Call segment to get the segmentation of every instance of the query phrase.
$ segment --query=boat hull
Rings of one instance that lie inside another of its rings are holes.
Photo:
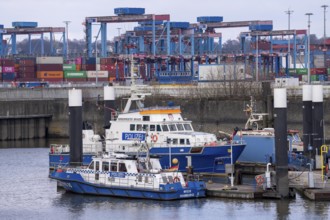
[[[159,156],[161,165],[165,169],[178,164],[173,164],[172,160],[176,158],[179,162],[179,171],[185,172],[188,166],[189,166],[187,157],[191,157],[191,168],[196,172],[206,172],[225,173],[225,168],[226,164],[235,163],[245,148],[245,144],[236,144],[232,145],[211,146],[195,147],[174,147],[170,148],[166,147],[153,147],[149,150],[151,155]],[[58,154],[54,154],[50,153],[49,156],[50,165],[50,169],[54,169],[61,164],[68,164],[70,160],[70,155],[67,153]],[[84,154],[83,159],[83,165],[87,165],[91,162],[94,155],[88,154]],[[231,162],[231,147],[233,150],[233,159]]]
[[[184,189],[179,182],[177,183],[166,184],[160,185],[159,189],[134,188],[134,186],[127,187],[111,186],[107,186],[103,184],[96,184],[85,182],[81,175],[76,173],[54,172],[50,174],[50,178],[57,180],[61,186],[66,190],[72,192],[80,194],[85,194],[101,196],[125,197],[128,198],[152,199],[157,200],[174,200],[194,198],[201,198],[206,196],[205,191],[205,183],[201,181],[188,182],[188,186]]]

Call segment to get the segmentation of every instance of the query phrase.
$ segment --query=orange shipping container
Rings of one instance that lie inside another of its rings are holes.
[[[37,74],[37,78],[43,79],[54,78],[58,79],[63,78],[63,71],[38,71]]]

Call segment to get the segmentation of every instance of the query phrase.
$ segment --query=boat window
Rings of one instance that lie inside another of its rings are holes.
[[[130,131],[135,131],[135,124],[130,124]]]
[[[184,124],[184,126],[185,130],[190,131],[192,130],[192,128],[190,124]]]
[[[178,139],[173,139],[172,142],[174,144],[178,144]]]
[[[155,131],[156,130],[156,126],[154,125],[150,125],[150,131]]]
[[[94,170],[94,161],[92,161],[89,166],[88,169]]]
[[[180,145],[185,145],[185,139],[180,139]]]
[[[126,166],[125,163],[119,163],[119,172],[127,172]]]
[[[184,129],[183,125],[181,124],[176,124],[177,128],[179,131],[183,131]]]
[[[146,124],[144,125],[143,126],[143,131],[145,131],[149,130],[149,126],[150,125]]]
[[[177,131],[175,124],[170,124],[169,127],[170,131]]]
[[[162,130],[165,132],[169,131],[168,126],[166,125],[162,125]]]
[[[170,144],[171,143],[171,139],[168,138],[167,140],[167,144]]]
[[[142,131],[142,125],[141,124],[137,124],[136,130],[138,131]]]
[[[109,171],[109,162],[102,162],[102,171]]]
[[[161,131],[161,126],[159,125],[157,125],[157,131],[161,132],[162,130]]]
[[[111,162],[111,171],[113,171],[117,172],[117,162]]]
[[[143,121],[150,121],[150,116],[143,116]]]
[[[100,162],[98,161],[96,161],[95,168],[96,171],[99,171],[100,169]]]
[[[190,145],[190,140],[188,139],[186,139],[186,144],[189,145]]]

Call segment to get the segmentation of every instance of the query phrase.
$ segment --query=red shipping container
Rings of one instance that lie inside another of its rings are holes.
[[[36,72],[35,66],[20,66],[19,69],[20,72]]]
[[[96,70],[96,64],[82,64],[82,70],[91,71],[92,70]]]
[[[14,66],[15,63],[14,60],[10,59],[2,59],[2,66]]]
[[[37,67],[37,71],[63,71],[63,65],[61,64],[38,64]]]
[[[30,59],[23,59],[19,60],[20,67],[21,66],[34,66],[36,62],[34,61],[36,60]]]
[[[310,72],[311,70],[311,75],[322,75],[327,74],[327,69],[325,68],[311,68]]]

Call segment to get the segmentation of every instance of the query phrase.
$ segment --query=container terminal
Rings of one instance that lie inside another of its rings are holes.
[[[4,88],[41,87],[49,87],[66,84],[89,84],[102,85],[115,84],[122,85],[129,81],[132,71],[144,83],[151,85],[194,85],[199,84],[231,81],[250,82],[275,82],[274,94],[277,87],[298,86],[302,84],[326,84],[330,70],[329,49],[330,43],[329,39],[325,39],[323,44],[310,44],[308,30],[273,30],[273,22],[269,20],[237,21],[224,21],[223,16],[207,16],[197,17],[196,24],[182,21],[171,21],[169,14],[145,14],[145,8],[114,8],[114,16],[106,16],[86,17],[84,22],[86,44],[85,53],[78,56],[70,52],[67,27],[39,27],[37,22],[14,21],[10,29],[0,24],[0,54],[1,58],[0,79]],[[264,197],[275,198],[292,197],[292,188],[302,191],[308,198],[318,200],[322,199],[328,200],[329,191],[325,180],[327,151],[321,141],[318,148],[320,160],[324,160],[317,168],[322,171],[322,175],[318,176],[311,170],[302,182],[290,183],[286,182],[282,189],[283,179],[272,180],[272,172],[264,167],[265,176],[259,178],[260,174],[256,176],[255,182],[258,187],[236,187],[224,185],[213,185],[209,182],[209,195],[228,194],[224,197],[239,197],[234,195],[237,191],[259,192],[252,197],[257,198]],[[247,31],[239,33],[240,53],[223,53],[221,28],[235,28],[246,27]],[[131,22],[138,23],[135,28],[119,35],[108,41],[107,36],[107,24]],[[28,36],[29,48],[28,54],[20,54],[17,49],[16,35],[24,35]],[[40,51],[33,51],[31,35],[40,35]],[[288,177],[300,174],[286,173],[281,166],[277,166],[277,174]],[[49,52],[45,53],[45,41],[44,34],[49,34]],[[99,26],[98,34],[93,42],[92,27]],[[55,34],[60,34],[62,39],[61,45],[55,42]],[[274,182],[279,186],[275,193],[270,191]],[[286,115],[280,104],[279,115]],[[324,101],[323,97],[317,100],[315,106]],[[10,41],[4,40],[6,35],[10,35]],[[131,55],[134,60],[134,64],[128,59]],[[314,116],[315,121],[324,119]],[[280,137],[275,137],[276,141],[282,141]],[[246,193],[242,198],[249,197]],[[326,139],[321,134],[320,139]],[[308,124],[304,126],[315,127]],[[259,179],[263,180],[261,185]]]

